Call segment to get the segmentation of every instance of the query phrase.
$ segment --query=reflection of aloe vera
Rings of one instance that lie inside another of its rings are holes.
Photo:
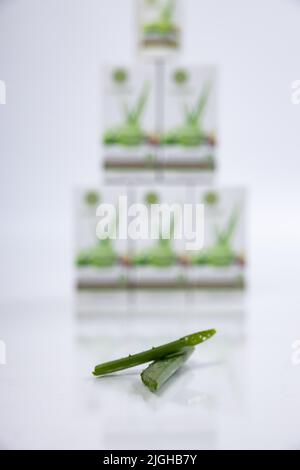
[[[144,25],[143,30],[145,34],[155,34],[163,36],[173,32],[176,30],[176,26],[174,24],[174,15],[176,4],[175,0],[168,0],[162,9],[157,20],[151,23]]]
[[[218,267],[225,267],[229,266],[235,262],[236,255],[231,245],[232,239],[236,229],[239,217],[239,210],[235,210],[233,214],[232,214],[226,227],[223,231],[217,231],[217,240],[215,245],[206,249],[200,252],[194,260],[195,264],[204,265],[208,265]]]
[[[110,130],[105,133],[104,138],[104,142],[106,145],[117,144],[127,146],[137,146],[142,144],[145,139],[145,133],[142,128],[141,123],[141,118],[145,109],[146,104],[148,99],[149,91],[149,83],[146,83],[134,107],[131,109],[129,109],[126,103],[124,106],[125,120],[124,124],[116,128]]]
[[[148,249],[137,255],[133,259],[133,264],[138,265],[150,265],[156,267],[168,267],[174,264],[176,259],[176,255],[173,249],[172,242],[174,231],[174,217],[171,222],[170,233],[170,238],[163,238],[163,234],[160,233],[159,239],[155,245]]]
[[[193,147],[201,145],[205,139],[205,134],[203,128],[203,117],[207,104],[211,88],[211,84],[208,82],[204,87],[203,91],[201,94],[195,107],[189,108],[186,104],[185,109],[185,120],[184,125],[172,131],[165,135],[164,139],[164,143],[168,145],[181,145],[187,147]]]
[[[89,249],[81,251],[76,259],[76,263],[78,267],[87,266],[92,266],[100,268],[105,268],[112,267],[116,263],[118,256],[114,248],[111,237],[111,232],[106,238],[99,240],[97,244]],[[111,231],[114,226],[114,222],[111,226]]]

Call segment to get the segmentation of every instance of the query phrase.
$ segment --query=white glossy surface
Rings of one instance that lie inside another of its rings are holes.
[[[0,447],[6,449],[22,448],[87,449],[135,449],[140,448],[163,449],[300,448],[300,367],[292,364],[292,344],[299,335],[299,306],[292,297],[288,302],[275,292],[261,290],[259,296],[249,298],[247,320],[238,315],[221,319],[220,315],[177,315],[170,320],[170,316],[123,316],[82,319],[74,319],[69,304],[41,303],[1,306],[1,335],[7,345],[7,366],[0,366]],[[150,346],[208,326],[217,326],[220,335],[199,348],[186,366],[158,395],[151,394],[142,384],[139,378],[140,368],[99,379],[94,378],[89,374],[96,363]],[[284,312],[289,312],[289,316],[284,319]]]

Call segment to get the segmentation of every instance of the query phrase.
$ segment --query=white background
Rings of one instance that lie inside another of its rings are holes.
[[[7,105],[0,105],[0,176],[1,228],[0,298],[5,300],[38,297],[45,298],[70,296],[72,280],[72,188],[77,184],[90,184],[99,180],[99,132],[101,128],[100,67],[103,63],[135,62],[134,2],[130,0],[0,0],[0,79],[5,80],[7,88]],[[300,78],[299,50],[300,38],[300,0],[185,0],[183,57],[186,63],[204,62],[218,64],[220,68],[220,164],[219,181],[223,184],[246,184],[250,190],[249,242],[252,266],[258,276],[265,280],[269,271],[274,274],[274,255],[280,264],[278,251],[290,251],[299,258],[298,240],[299,218],[299,188],[300,106],[291,104],[291,82]]]
[[[153,395],[144,388],[134,372],[97,381],[89,373],[96,362],[161,343],[189,331],[212,326],[212,318],[183,315],[169,318],[128,316],[111,322],[88,325],[73,321],[68,300],[72,295],[72,263],[73,241],[72,195],[74,186],[101,182],[99,168],[101,116],[100,85],[100,67],[104,62],[129,63],[135,59],[134,13],[132,0],[0,0],[0,77],[7,85],[7,105],[0,105],[0,337],[7,345],[7,366],[0,366],[0,448],[220,448],[300,448],[299,353],[293,357],[292,343],[300,339],[300,257],[299,234],[300,229],[299,146],[300,105],[291,105],[291,83],[300,78],[300,0],[184,0],[184,59],[186,63],[209,62],[220,66],[220,171],[217,179],[223,184],[244,184],[250,189],[248,242],[251,266],[251,278],[245,323],[241,334],[239,321],[221,315],[218,336],[197,352],[181,375],[160,395]],[[242,343],[243,331],[248,339]]]

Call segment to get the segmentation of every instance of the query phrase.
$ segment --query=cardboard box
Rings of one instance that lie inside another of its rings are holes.
[[[245,285],[246,250],[245,245],[245,191],[239,188],[229,188],[178,186],[162,186],[148,185],[128,190],[124,187],[104,187],[97,191],[76,191],[76,214],[77,218],[76,239],[76,283],[78,290],[130,290],[133,294],[140,290],[151,292],[174,291],[194,291],[209,289],[242,289]],[[111,240],[101,240],[104,224],[100,227],[100,222],[106,220],[108,228],[104,234],[113,235],[113,223],[117,220],[115,237]],[[116,208],[114,215],[106,215],[107,204]],[[162,205],[168,210],[162,212]],[[104,211],[101,215],[98,208]],[[195,211],[199,204],[199,212]]]
[[[217,137],[217,112],[216,108],[217,94],[217,74],[214,66],[206,66],[192,67],[173,65],[167,67],[165,72],[164,95],[164,126],[161,141],[163,151],[159,154],[159,162],[164,168],[164,178],[168,181],[183,183],[187,180],[194,180],[202,184],[211,184],[216,167]]]
[[[173,187],[149,185],[136,188],[135,193],[135,199],[137,204],[142,205],[145,209],[141,221],[148,228],[148,237],[131,242],[130,256],[131,262],[131,266],[129,278],[132,285],[139,288],[161,290],[161,289],[182,287],[184,281],[183,276],[182,266],[180,262],[180,254],[182,250],[183,239],[176,239],[177,219],[177,215],[184,203],[185,199],[185,189],[182,187]],[[162,212],[157,211],[158,205],[170,208],[169,212],[162,216]]]
[[[107,182],[127,184],[133,180],[151,182],[154,177],[156,165],[158,141],[156,129],[155,89],[154,68],[148,64],[134,67],[112,66],[103,68],[103,125],[104,131],[102,135],[104,168]]]
[[[201,202],[205,204],[205,240],[203,249],[197,253],[193,253],[189,258],[188,279],[188,283],[191,287],[198,288],[217,288],[221,289],[231,288],[235,289],[244,288],[246,283],[245,276],[246,257],[245,236],[245,191],[241,188],[219,188],[196,188],[196,202]]]
[[[119,211],[119,196],[128,194],[126,188],[118,187],[103,187],[99,189],[77,189],[75,195],[75,209],[76,225],[75,250],[76,288],[79,290],[91,290],[104,289],[108,291],[116,289],[122,289],[127,286],[128,278],[128,269],[126,263],[126,259],[128,248],[128,241],[119,239],[115,237],[121,215]],[[116,210],[110,213],[106,212],[105,205],[107,204]],[[105,216],[107,223],[101,227],[99,223]],[[104,212],[100,215],[101,207]]]
[[[179,51],[181,44],[181,21],[182,15],[181,2],[178,0],[138,0],[138,43],[139,51],[142,55],[154,58],[164,58]]]

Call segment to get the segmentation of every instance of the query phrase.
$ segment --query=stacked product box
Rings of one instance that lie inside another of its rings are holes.
[[[197,66],[191,67],[174,65],[166,68],[164,90],[164,131],[161,139],[162,151],[162,165],[164,169],[164,180],[181,182],[187,179],[203,184],[209,183],[212,179],[216,166],[216,105],[217,73],[215,67],[207,66]]]
[[[128,196],[128,188],[117,186],[103,186],[100,192],[93,189],[77,190],[76,195],[76,217],[77,235],[76,252],[77,286],[79,290],[101,289],[106,290],[155,289],[177,289],[220,288],[234,289],[243,287],[245,283],[245,197],[244,190],[239,188],[204,188],[197,187],[192,190],[189,186],[142,186],[133,188]],[[196,204],[202,209],[203,217],[191,227],[191,235],[182,230],[181,222],[186,210],[192,210],[187,216],[196,217]],[[162,219],[160,209],[163,204],[170,208],[168,218],[165,211]],[[192,241],[199,241],[199,248],[195,248]],[[111,214],[106,207],[115,208]],[[145,236],[140,233],[146,227]]]
[[[74,194],[75,204],[75,280],[77,296],[76,301],[76,309],[79,313],[82,305],[83,311],[94,305],[106,306],[126,303],[126,297],[125,289],[128,282],[128,274],[126,265],[123,261],[128,251],[127,241],[116,239],[114,235],[118,225],[118,194],[126,192],[126,188],[95,187],[97,188],[77,189]],[[102,228],[98,222],[102,220],[101,209],[105,207],[106,203],[116,208],[115,213],[109,214],[106,227]]]
[[[175,65],[170,66],[159,63],[128,67],[117,65],[103,68],[103,120],[104,126],[103,139],[103,157],[106,179],[108,183],[123,184],[157,182],[162,183],[191,181],[202,185],[211,183],[216,169],[217,131],[216,113],[217,73],[214,66],[192,66]]]
[[[154,181],[157,168],[158,138],[156,126],[155,94],[156,96],[154,70],[151,65],[141,65],[133,67],[119,66],[103,67],[103,156],[106,179],[109,183],[122,183],[145,181]]]
[[[182,12],[181,3],[177,0],[138,0],[138,46],[140,55],[157,58],[164,58],[179,51],[181,46],[181,22]]]
[[[102,97],[101,162],[104,183],[93,188],[77,189],[75,196],[76,224],[76,248],[75,252],[76,288],[82,312],[91,302],[100,310],[138,310],[158,311],[163,302],[168,310],[182,309],[190,311],[207,301],[219,299],[222,311],[224,295],[242,291],[246,284],[246,252],[245,245],[246,201],[244,188],[219,186],[215,182],[218,164],[218,75],[216,66],[204,64],[190,65],[173,59],[182,51],[182,18],[183,2],[176,0],[137,0],[137,41],[140,60],[136,65],[120,64],[108,65],[102,68]],[[189,233],[180,231],[187,221],[192,228]],[[162,206],[170,209],[169,213],[158,211]],[[186,207],[193,208],[189,214]],[[141,226],[145,232],[140,236]]]

